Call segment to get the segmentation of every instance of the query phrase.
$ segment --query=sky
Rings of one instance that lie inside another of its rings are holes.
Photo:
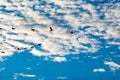
[[[0,80],[99,80],[97,79],[104,80],[120,80],[120,22],[120,0],[0,0]]]

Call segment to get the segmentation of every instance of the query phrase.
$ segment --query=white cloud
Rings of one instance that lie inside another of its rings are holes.
[[[45,80],[45,78],[39,78],[41,79],[37,79],[40,80]]]
[[[0,71],[2,71],[6,69],[7,68],[4,67],[0,68]]]
[[[33,69],[30,67],[25,68],[28,70],[29,70]]]
[[[26,74],[20,73],[19,75],[23,77],[36,77],[36,75],[32,74]]]
[[[59,76],[61,77],[56,77],[57,80],[67,80],[68,78],[69,77],[65,77]]]
[[[105,69],[101,68],[97,68],[99,69],[93,69],[93,72],[105,72]]]
[[[56,62],[66,62],[68,60],[64,57],[54,57],[53,61]]]
[[[4,61],[4,60],[1,56],[0,58],[0,62]]]
[[[19,76],[24,77],[35,78],[37,76],[33,74],[29,74],[19,73],[14,73],[13,78],[15,80],[17,80]]]
[[[120,45],[119,41],[115,41],[120,39],[120,34],[119,30],[120,30],[119,16],[120,11],[118,10],[119,8],[118,3],[116,3],[112,6],[109,8],[110,3],[106,6],[99,6],[97,7],[101,7],[101,12],[97,11],[95,6],[91,4],[87,3],[87,4],[82,1],[77,1],[77,2],[70,0],[46,0],[46,5],[42,5],[41,6],[42,0],[40,4],[37,0],[31,2],[28,0],[19,2],[19,0],[15,1],[17,0],[11,1],[14,3],[8,3],[7,1],[1,0],[0,5],[2,5],[6,6],[5,10],[14,11],[8,13],[1,10],[0,15],[0,29],[1,27],[0,31],[0,57],[11,56],[15,53],[13,52],[18,52],[25,51],[24,47],[25,49],[26,47],[28,51],[34,55],[39,56],[52,56],[50,55],[64,56],[70,54],[88,53],[92,53],[96,52],[103,46],[99,44],[103,43],[98,39],[94,37],[90,36],[92,35],[97,36],[101,36],[98,38],[104,39],[107,43],[105,44],[114,45]],[[103,20],[99,19],[99,18],[102,13],[105,13],[105,20]],[[35,9],[37,10],[35,12],[31,7],[35,6],[36,5]],[[54,5],[56,6],[51,7],[50,3],[56,4]],[[53,29],[53,31],[50,31],[49,27],[51,26]],[[31,27],[35,29],[35,31],[31,31]],[[73,30],[74,34],[70,34],[71,30]],[[18,47],[22,50],[16,50],[17,46]],[[105,24],[109,22],[110,20],[112,24]],[[16,16],[19,14],[23,16],[24,17]],[[86,11],[79,10],[79,8],[80,8]],[[113,39],[114,40],[110,41],[109,41],[112,37]],[[37,44],[41,44],[41,46],[37,46]],[[49,17],[45,16],[48,13]],[[12,27],[16,28],[13,31]],[[62,15],[56,15],[58,14],[64,14]],[[71,27],[69,27],[65,25],[69,25]],[[34,46],[33,50],[31,47]],[[59,22],[62,21],[64,22]],[[72,50],[73,52],[70,51]]]
[[[120,49],[120,46],[117,48]]]
[[[120,65],[114,62],[110,61],[105,61],[104,64],[109,66],[112,71],[114,71],[120,69]]]

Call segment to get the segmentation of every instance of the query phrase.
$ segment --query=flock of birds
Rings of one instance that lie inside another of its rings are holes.
[[[49,27],[49,31],[52,31],[50,32],[54,31],[52,27]],[[31,28],[31,31],[35,32],[35,29],[33,28]],[[36,45],[40,46],[38,47],[41,47],[41,43],[40,43]],[[17,47],[16,49],[17,49],[18,51],[22,49]],[[71,31],[69,32],[72,34],[75,32]],[[10,29],[15,30],[15,28],[13,27]],[[31,49],[35,48],[33,47],[35,46],[31,46]],[[5,53],[5,51],[1,51],[1,53]],[[25,50],[27,50],[27,48],[22,48]],[[0,28],[1,31],[3,29],[1,28]]]

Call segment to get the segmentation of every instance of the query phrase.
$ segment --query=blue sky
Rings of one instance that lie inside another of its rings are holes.
[[[78,0],[1,0],[0,3],[0,80],[107,80],[105,79],[112,80],[119,80],[120,76],[120,34],[120,1],[118,0]]]

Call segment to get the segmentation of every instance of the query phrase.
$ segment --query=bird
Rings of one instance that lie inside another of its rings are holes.
[[[20,48],[17,48],[17,50],[20,50]]]
[[[23,48],[26,50],[28,48]]]
[[[31,31],[35,32],[34,31],[36,30],[32,28]]]
[[[69,32],[72,34],[75,32],[71,31]]]
[[[31,46],[31,49],[35,47]]]
[[[52,30],[53,32],[53,28],[51,27],[49,27],[51,32]]]
[[[12,26],[12,30],[15,30],[14,26],[13,28]]]
[[[1,31],[3,29],[1,28],[0,28]]]
[[[38,44],[38,46],[41,46],[41,44]]]
[[[6,53],[3,51],[1,51],[1,53]]]

